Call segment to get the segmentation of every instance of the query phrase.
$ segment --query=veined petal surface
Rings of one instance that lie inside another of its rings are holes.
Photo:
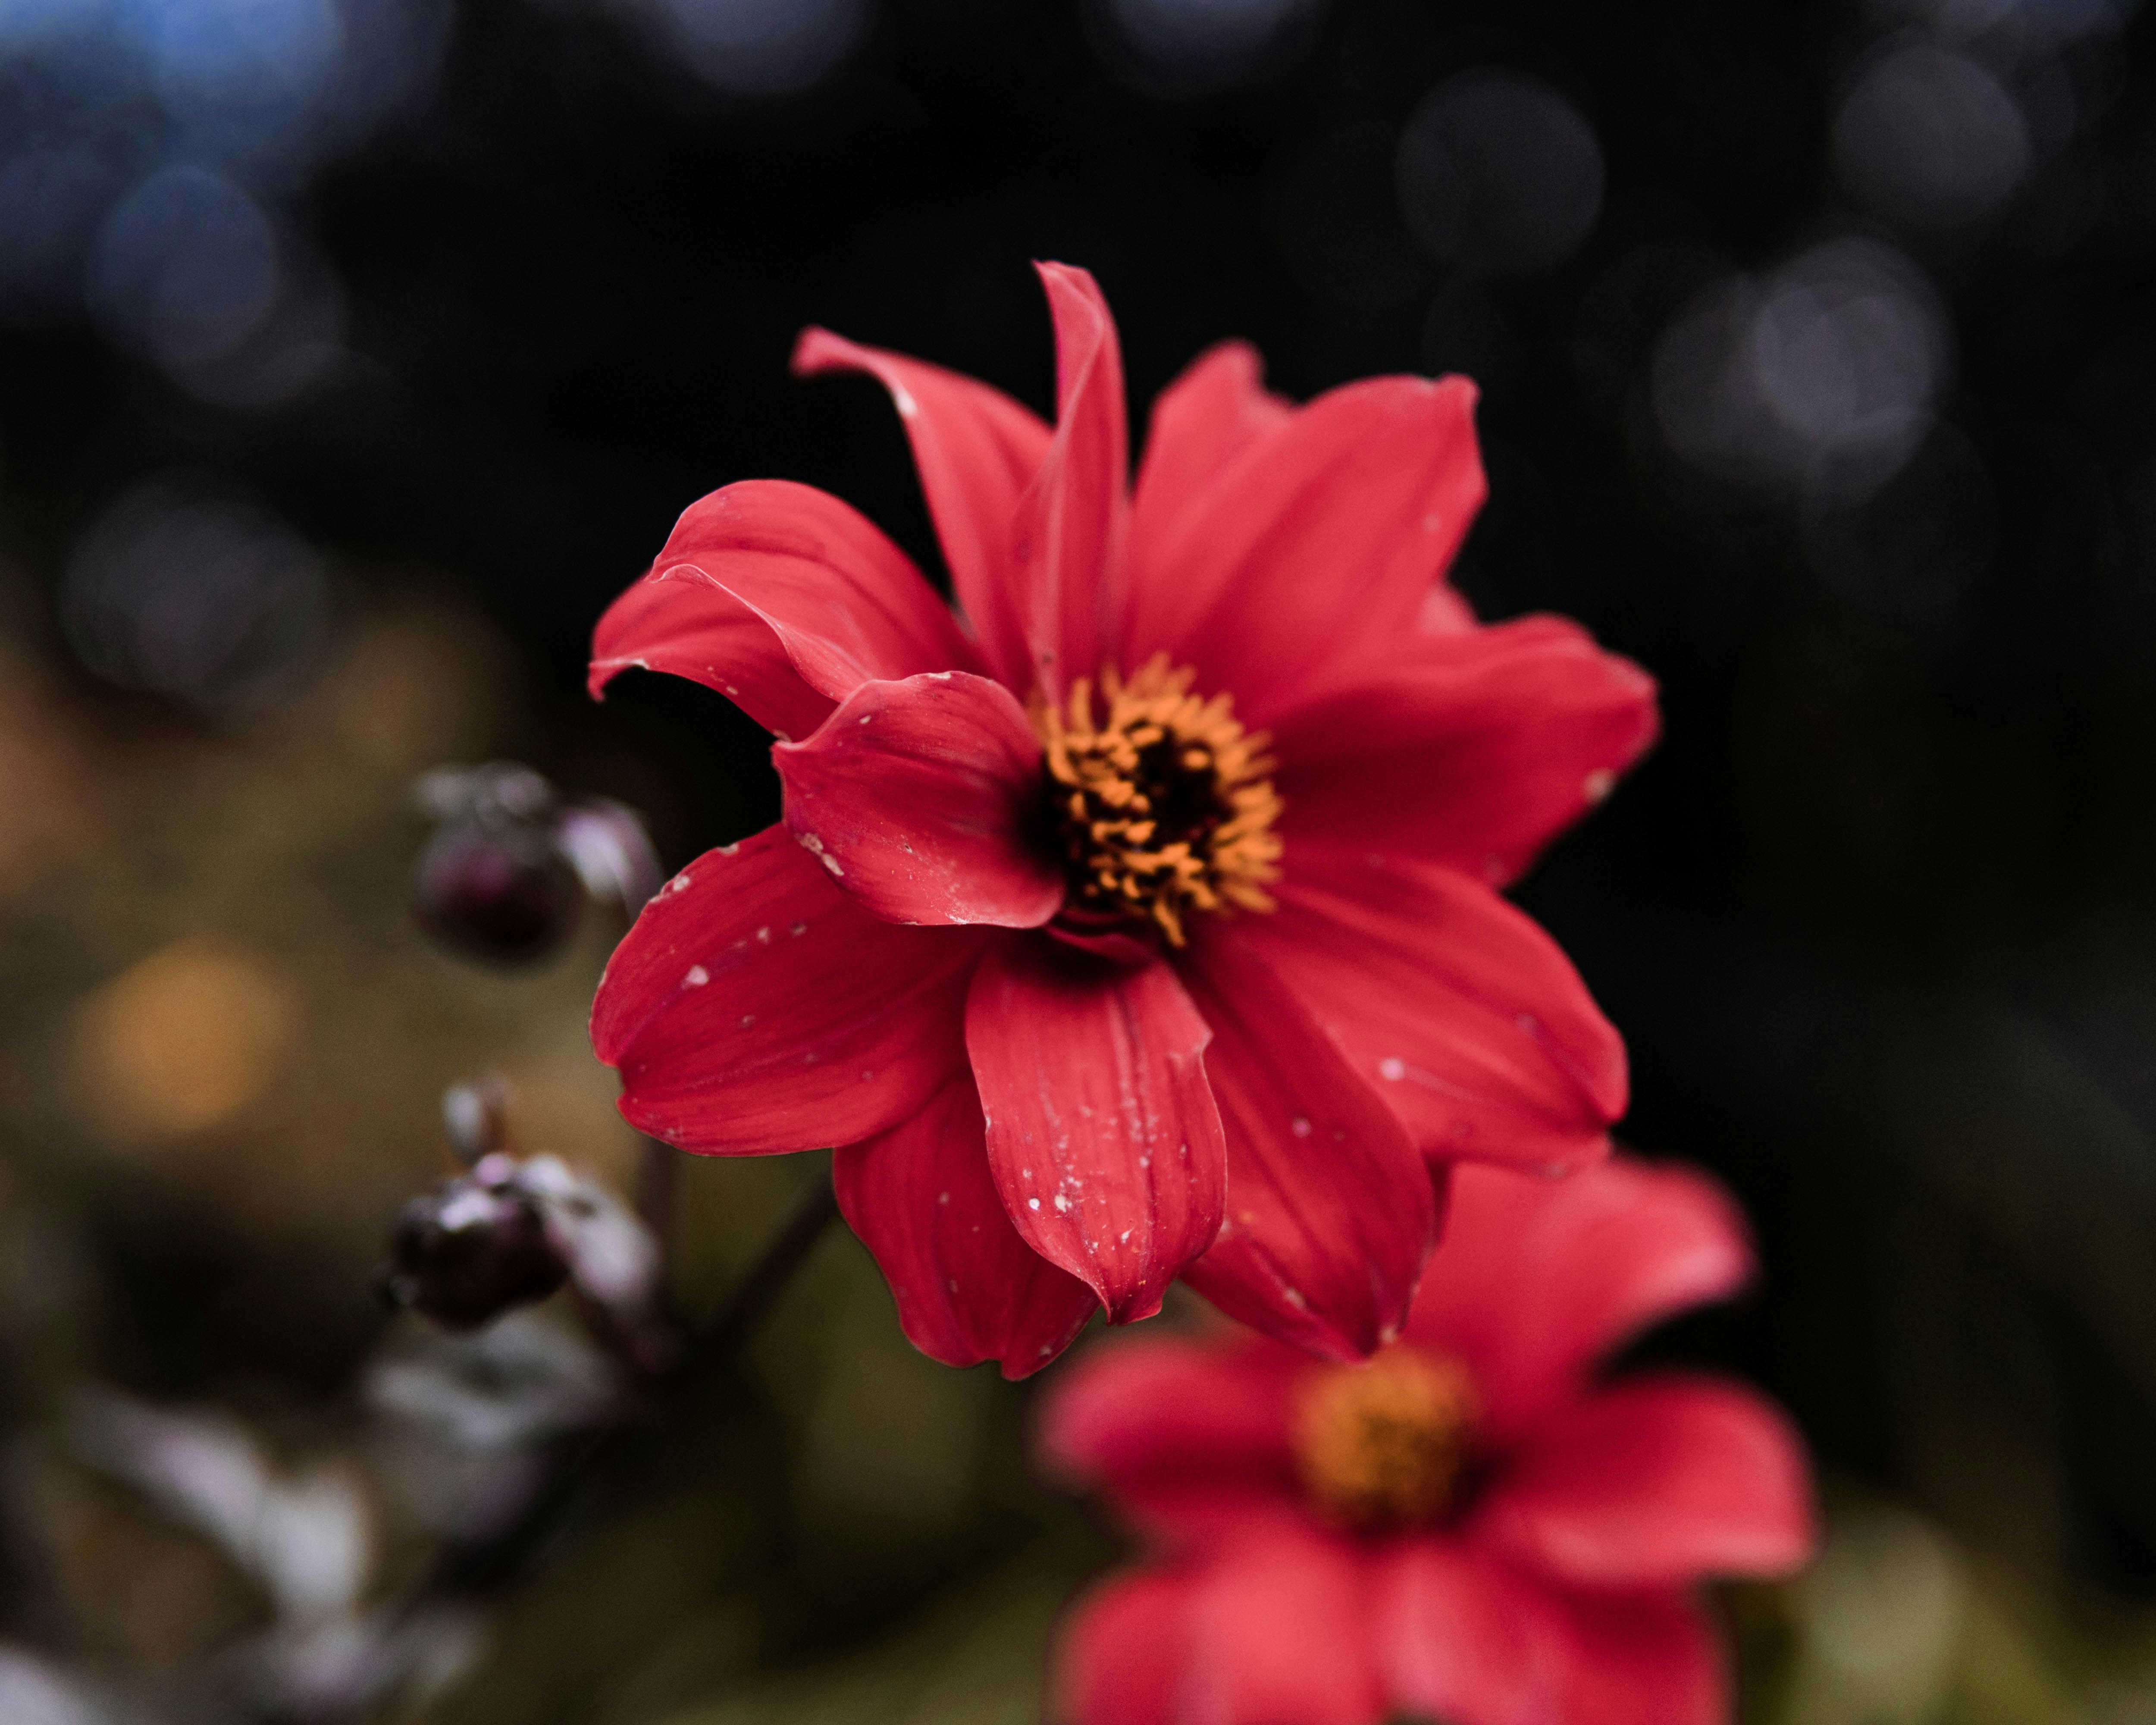
[[[998,682],[964,673],[936,672],[898,680],[864,682],[806,742],[777,747],[773,756],[785,790],[785,824],[824,865],[843,891],[878,916],[899,922],[1037,927],[1055,914],[1065,895],[1062,871],[1027,828],[1041,796],[1040,746],[1016,700]]]
[[[1207,350],[1163,391],[1153,407],[1132,502],[1132,533],[1135,544],[1162,540],[1173,532],[1186,511],[1199,504],[1237,455],[1255,441],[1287,425],[1296,410],[1289,402],[1262,388],[1262,361],[1249,343],[1229,340]]]
[[[916,929],[880,921],[850,900],[782,827],[700,857],[651,900],[613,954],[598,988],[591,1029],[596,1054],[622,1076],[621,1111],[632,1125],[667,1142],[701,1153],[762,1153],[858,1142],[909,1120],[963,1066],[963,1012],[967,985],[990,935],[970,929]]]
[[[1628,1086],[1625,1047],[1559,947],[1536,923],[1483,882],[1452,870],[1306,844],[1289,847],[1276,914],[1247,919],[1235,932],[1275,968],[1403,1120],[1418,1147],[1432,1158],[1493,1160],[1557,1172],[1605,1155],[1609,1126],[1625,1111]]]
[[[1352,681],[1399,652],[1403,639],[1418,634],[1426,594],[1444,573],[1486,491],[1471,420],[1476,390],[1466,380],[1383,377],[1344,386],[1312,401],[1276,432],[1254,440],[1162,538],[1134,543],[1131,605],[1123,661],[1136,665],[1158,650],[1197,670],[1199,687],[1235,691],[1238,716],[1261,727],[1324,690]]]
[[[1599,803],[1658,734],[1655,682],[1630,662],[1603,651],[1578,627],[1553,618],[1535,619],[1422,639],[1367,680],[1282,715],[1273,725],[1285,833],[1373,853],[1447,865],[1502,886],[1517,877],[1550,840]]]
[[[1221,1124],[1201,1060],[1210,1034],[1171,968],[1159,962],[1127,967],[1033,937],[1015,936],[994,945],[975,975],[966,1007],[966,1040],[986,1118],[988,1162],[1010,1217],[1031,1247],[1095,1289],[1111,1322],[1130,1322],[1157,1312],[1168,1284],[1211,1244],[1220,1226],[1225,1177]]]
[[[1068,1347],[1099,1304],[1090,1287],[1042,1259],[1015,1232],[989,1173],[978,1096],[968,1074],[951,1080],[915,1117],[875,1138],[835,1151],[832,1172],[841,1213],[879,1264],[891,1287],[906,1335],[924,1354],[953,1367],[995,1360],[1007,1378],[1022,1378],[1051,1362]]]
[[[1271,965],[1242,937],[1241,926],[1200,931],[1183,967],[1193,996],[1214,1034],[1206,1065],[1227,1135],[1227,1205],[1219,1240],[1184,1279],[1229,1316],[1330,1358],[1363,1358],[1399,1332],[1435,1237],[1437,1212],[1430,1175],[1402,1124]]]

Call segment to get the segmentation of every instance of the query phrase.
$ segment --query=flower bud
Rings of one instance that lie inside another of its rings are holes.
[[[546,1298],[567,1281],[569,1268],[551,1239],[542,1211],[517,1179],[518,1164],[505,1154],[484,1157],[473,1170],[407,1204],[392,1233],[390,1266],[383,1279],[383,1292],[395,1303],[412,1307],[453,1331],[475,1328],[512,1307]]]
[[[424,928],[442,944],[470,957],[506,966],[531,962],[558,948],[573,930],[583,903],[583,889],[547,827],[465,818],[442,828],[429,839],[415,865],[410,891],[414,914]]]

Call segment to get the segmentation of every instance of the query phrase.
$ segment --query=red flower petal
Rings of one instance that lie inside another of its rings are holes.
[[[1022,692],[1031,685],[1031,663],[1018,607],[1014,543],[1019,502],[1046,456],[1051,432],[1031,411],[989,386],[936,366],[846,341],[822,329],[804,330],[793,355],[793,369],[803,376],[849,369],[872,374],[891,393],[905,427],[959,604],[976,630],[993,674]]]
[[[1018,556],[1023,588],[1021,609],[1037,682],[1053,698],[1078,676],[1092,676],[1119,638],[1127,602],[1128,514],[1127,429],[1120,349],[1110,310],[1090,273],[1070,266],[1045,262],[1037,266],[1048,295],[1057,336],[1058,407],[1056,430],[1021,511]]]
[[[649,902],[613,955],[598,988],[591,1029],[598,1057],[622,1074],[621,1111],[634,1127],[682,1148],[705,1153],[761,1153],[857,1142],[911,1119],[964,1063],[961,1016],[966,984],[988,937],[970,930],[909,928],[877,920],[838,891],[824,870],[779,827],[699,858]]]
[[[861,681],[938,670],[979,668],[979,656],[920,572],[873,524],[843,502],[812,487],[781,481],[744,481],[706,495],[683,515],[650,572],[611,606],[596,629],[589,686],[596,696],[619,671],[634,666],[684,675],[726,694],[759,722],[784,736],[803,736]]]
[[[1159,649],[1197,669],[1199,690],[1231,692],[1245,723],[1265,726],[1321,685],[1329,687],[1399,653],[1403,638],[1418,634],[1426,594],[1446,568],[1486,491],[1471,421],[1476,391],[1466,380],[1384,377],[1350,384],[1313,400],[1278,432],[1255,441],[1163,536],[1134,542],[1132,603],[1124,662],[1136,665]]]
[[[978,1096],[970,1077],[963,1076],[947,1085],[919,1114],[891,1131],[834,1153],[833,1174],[840,1210],[878,1263],[890,1285],[906,1337],[922,1352],[943,1363],[962,1367],[995,1359],[1007,1378],[1021,1378],[1055,1359],[1075,1338],[1098,1304],[1090,1289],[1039,1256],[1014,1230],[989,1173]]]
[[[1371,680],[1282,716],[1272,725],[1287,835],[1450,865],[1498,885],[1515,878],[1550,839],[1594,805],[1657,735],[1654,681],[1629,661],[1599,650],[1583,630],[1554,619],[1532,619],[1470,633],[1428,637]]]
[[[1463,1168],[1455,1173],[1447,1230],[1409,1324],[1410,1339],[1462,1358],[1474,1371],[1495,1435],[1522,1434],[1552,1409],[1579,1393],[1597,1360],[1654,1322],[1701,1303],[1727,1296],[1748,1279],[1752,1261],[1743,1219],[1718,1184],[1694,1170],[1617,1158],[1554,1183],[1493,1168]]]
[[[1584,1587],[1635,1587],[1688,1583],[1707,1574],[1769,1575],[1788,1572],[1809,1558],[1814,1538],[1806,1463],[1801,1441],[1778,1409],[1743,1386],[1671,1373],[1631,1378],[1549,1418],[1504,1468],[1478,1508],[1467,1535],[1531,1568]]]
[[[1431,1158],[1505,1160],[1544,1169],[1575,1165],[1605,1153],[1608,1128],[1627,1103],[1627,1070],[1623,1045],[1555,942],[1529,918],[1483,883],[1447,869],[1377,860],[1301,844],[1288,850],[1277,913],[1245,919],[1237,935],[1266,957],[1404,1121],[1418,1147]]]
[[[1047,1464],[1077,1484],[1101,1488],[1139,1527],[1178,1542],[1233,1537],[1264,1516],[1301,1513],[1290,1437],[1294,1381],[1308,1361],[1260,1337],[1232,1343],[1221,1338],[1147,1337],[1091,1351],[1059,1376],[1047,1392],[1039,1428],[1039,1450]]]
[[[1005,1204],[1020,1234],[1036,1251],[1092,1286],[1113,1322],[1128,1322],[1157,1312],[1167,1285],[1213,1241],[1220,1224],[1224,1178],[1221,1126],[1200,1060],[1209,1034],[1171,969],[1160,963],[1134,969],[1106,962],[1042,938],[1015,938],[992,947],[973,983],[966,1009],[966,1041],[988,1121],[988,1158]]]
[[[1038,927],[1060,908],[1065,890],[1061,871],[1024,830],[1041,795],[1040,747],[1018,701],[1001,684],[964,673],[941,672],[860,685],[806,742],[779,745],[773,757],[785,788],[785,824],[824,863],[842,889],[876,916],[899,922]]]
[[[1073,1605],[1057,1635],[1050,1717],[1062,1725],[1184,1725],[1190,1717],[1182,1706],[1182,1690],[1190,1661],[1191,1609],[1196,1594],[1191,1574],[1180,1569],[1155,1568],[1116,1575],[1091,1589]]]
[[[1379,1560],[1373,1587],[1373,1631],[1382,1686],[1395,1711],[1446,1720],[1453,1725],[1546,1725],[1570,1718],[1561,1706],[1569,1657],[1559,1610],[1545,1589],[1448,1538],[1426,1538],[1403,1541]],[[1603,1725],[1601,1715],[1580,1715],[1581,1721]]]
[[[1465,1725],[1548,1725],[1558,1720],[1589,1725],[1722,1725],[1727,1717],[1726,1687],[1713,1641],[1697,1609],[1680,1594],[1666,1592],[1578,1596],[1553,1591],[1448,1541],[1424,1539],[1406,1542],[1383,1561],[1373,1586],[1378,1659],[1387,1699],[1395,1710]]]
[[[1243,937],[1245,924],[1200,930],[1190,949],[1185,980],[1214,1034],[1206,1067],[1229,1137],[1227,1212],[1218,1243],[1185,1275],[1188,1283],[1230,1316],[1276,1337],[1333,1358],[1366,1357],[1399,1330],[1435,1235],[1436,1214],[1430,1175],[1398,1117],[1350,1065],[1294,990]]]
[[[1733,1705],[1717,1635],[1697,1604],[1684,1593],[1674,1590],[1609,1594],[1578,1594],[1563,1599],[1572,1654],[1564,1704],[1558,1717],[1595,1721],[1597,1725],[1722,1725],[1731,1717]]]
[[[1132,505],[1132,531],[1134,544],[1160,540],[1172,531],[1185,511],[1199,502],[1237,454],[1252,442],[1287,424],[1295,412],[1289,402],[1262,388],[1262,360],[1249,343],[1230,341],[1209,349],[1163,391],[1154,403]]]
[[[1350,1542],[1310,1529],[1280,1527],[1262,1540],[1229,1549],[1204,1569],[1189,1603],[1190,1656],[1183,1676],[1181,1719],[1219,1725],[1377,1725],[1386,1715],[1376,1666],[1369,1608],[1370,1574],[1362,1554]]]

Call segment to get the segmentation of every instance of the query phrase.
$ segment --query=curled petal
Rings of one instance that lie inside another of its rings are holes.
[[[1517,877],[1551,839],[1594,807],[1655,739],[1658,727],[1655,682],[1628,660],[1600,651],[1582,629],[1552,618],[1430,638],[1364,682],[1282,716],[1273,725],[1286,833],[1355,850],[1444,865],[1501,886]]]
[[[989,1173],[978,1097],[970,1077],[962,1075],[945,1086],[920,1113],[886,1133],[835,1152],[832,1172],[840,1210],[884,1271],[909,1341],[933,1359],[958,1367],[994,1359],[1007,1378],[1021,1378],[1050,1363],[1073,1341],[1098,1303],[1088,1286],[1042,1259],[1014,1231]]]
[[[891,921],[918,924],[983,924],[1035,927],[1056,913],[1065,894],[1061,871],[1025,829],[1041,796],[1040,746],[1016,700],[1000,685],[982,676],[944,672],[861,685],[806,742],[780,745],[773,756],[785,788],[786,824],[801,843],[822,859],[841,888],[874,914]]]
[[[1093,675],[1121,634],[1127,582],[1128,494],[1127,431],[1121,355],[1115,326],[1104,298],[1088,271],[1047,262],[1038,265],[1057,331],[1057,429],[1021,510],[1018,552],[1025,634],[1033,653],[1034,680],[1052,698],[1059,698],[1072,678]]]
[[[1288,423],[1295,411],[1289,403],[1261,387],[1262,364],[1257,352],[1246,342],[1230,341],[1208,349],[1162,392],[1154,404],[1132,503],[1132,531],[1135,544],[1160,539],[1171,533],[1186,510],[1195,506],[1245,447]]]
[[[1399,1332],[1435,1233],[1436,1211],[1430,1177],[1398,1117],[1358,1072],[1285,979],[1245,939],[1243,926],[1199,930],[1184,971],[1193,997],[1214,1032],[1206,1065],[1228,1137],[1227,1214],[1218,1241],[1185,1279],[1229,1315],[1296,1345],[1337,1358],[1363,1358]]]
[[[873,917],[839,891],[823,868],[781,829],[773,828],[691,863],[648,904],[608,963],[594,1006],[591,1032],[598,1059],[621,1072],[621,1111],[637,1128],[682,1148],[704,1153],[762,1153],[858,1142],[911,1119],[963,1065],[963,1009],[966,987],[988,937],[973,930],[908,928]]]
[[[1529,1568],[1585,1587],[1637,1587],[1686,1584],[1707,1575],[1773,1575],[1789,1572],[1808,1559],[1815,1539],[1804,1447],[1784,1415],[1742,1385],[1675,1374],[1632,1377],[1550,1418],[1507,1466],[1478,1510],[1468,1536]]]
[[[1599,1360],[1649,1326],[1686,1308],[1731,1295],[1749,1278],[1753,1260],[1743,1217],[1717,1183],[1695,1170],[1620,1157],[1555,1183],[1493,1168],[1463,1167],[1455,1173],[1446,1233],[1409,1324],[1411,1339],[1462,1358],[1473,1370],[1496,1435],[1527,1433],[1553,1409],[1581,1393]]]
[[[1453,870],[1305,845],[1288,850],[1277,914],[1250,918],[1237,932],[1274,966],[1404,1121],[1419,1148],[1432,1158],[1494,1160],[1553,1171],[1595,1160],[1606,1153],[1608,1128],[1627,1104],[1627,1066],[1622,1040],[1597,1008],[1570,963],[1547,933],[1486,884]]]
[[[1156,1312],[1168,1282],[1211,1243],[1220,1225],[1224,1179],[1221,1126],[1200,1061],[1209,1034],[1171,969],[1159,963],[1129,968],[1039,938],[1018,937],[996,945],[978,971],[966,1006],[966,1040],[988,1122],[988,1163],[1011,1218],[1032,1248],[1095,1289],[1111,1322],[1127,1322]]]
[[[979,656],[913,563],[865,518],[837,499],[808,485],[766,480],[732,485],[702,499],[683,515],[649,572],[611,607],[596,629],[589,686],[596,696],[619,671],[634,666],[685,675],[726,694],[761,723],[787,736],[803,736],[841,699],[869,678],[901,678],[920,671],[980,668]]]
[[[1137,665],[1159,650],[1198,670],[1198,687],[1235,691],[1239,716],[1261,726],[1314,695],[1399,654],[1404,640],[1419,638],[1427,594],[1448,567],[1486,490],[1471,420],[1476,392],[1466,380],[1391,377],[1352,383],[1316,399],[1273,434],[1250,441],[1202,497],[1160,539],[1136,542],[1125,662]]]
[[[1309,1367],[1306,1358],[1258,1337],[1225,1346],[1218,1339],[1147,1337],[1093,1350],[1058,1376],[1048,1391],[1039,1427],[1040,1451],[1048,1465],[1074,1483],[1101,1489],[1141,1529],[1179,1543],[1233,1538],[1264,1517],[1297,1512],[1301,1502],[1290,1444],[1295,1379]]]
[[[983,383],[935,366],[849,341],[819,328],[804,331],[794,351],[793,368],[803,376],[849,370],[870,373],[889,391],[905,427],[959,603],[978,633],[990,669],[1006,683],[1023,691],[1030,685],[1030,662],[1018,606],[1014,543],[1020,502],[1047,454],[1050,430],[1028,408]]]

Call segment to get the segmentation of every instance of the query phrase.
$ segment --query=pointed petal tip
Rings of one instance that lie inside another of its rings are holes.
[[[818,375],[855,363],[856,345],[819,325],[805,326],[798,336],[789,360],[789,369],[796,377]]]

